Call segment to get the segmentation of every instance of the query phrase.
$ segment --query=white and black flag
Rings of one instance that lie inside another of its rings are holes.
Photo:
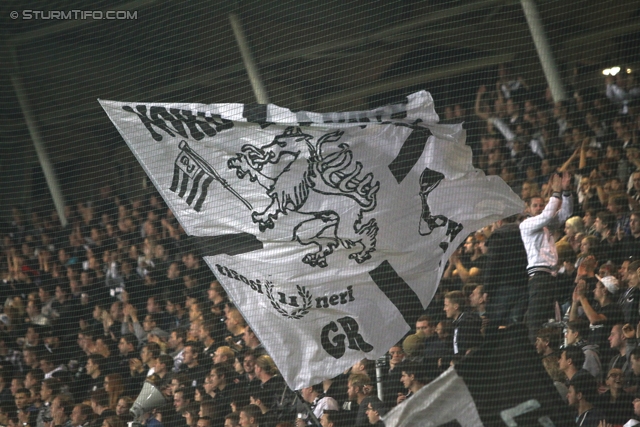
[[[575,414],[563,399],[530,343],[526,326],[518,324],[488,335],[483,346],[466,357],[442,375],[421,389],[413,396],[391,410],[383,419],[387,427],[411,427],[416,426],[451,427],[455,426],[468,427],[482,426],[491,427],[556,427],[574,425]]]
[[[205,160],[190,148],[187,142],[183,140],[178,146],[181,150],[176,159],[174,165],[174,170],[170,190],[182,198],[187,195],[185,202],[197,212],[200,212],[203,204],[206,199],[209,186],[214,179],[238,197],[250,209],[252,208],[250,204],[234,191]],[[195,200],[196,204],[192,205]]]
[[[420,91],[407,97],[405,102],[368,111],[333,113],[294,112],[274,105],[132,103],[99,101],[188,235],[215,243],[227,239],[248,244],[204,254],[204,259],[273,358],[289,386],[296,390],[336,375],[363,358],[377,359],[402,337],[431,300],[448,257],[468,234],[497,220],[522,211],[522,202],[500,178],[487,176],[474,168],[462,125],[440,125],[429,93]]]
[[[209,186],[214,179],[212,175],[206,172],[198,158],[194,155],[185,141],[181,141],[179,147],[181,151],[176,159],[174,166],[174,171],[171,185],[169,189],[174,193],[178,192],[178,196],[182,198],[188,193],[185,203],[193,208],[196,212],[200,212],[203,204],[207,196],[207,191]],[[197,196],[197,201],[192,207],[192,204]]]

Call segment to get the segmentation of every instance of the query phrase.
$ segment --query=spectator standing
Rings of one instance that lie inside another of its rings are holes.
[[[550,319],[555,318],[554,304],[556,300],[555,280],[551,275],[558,263],[558,256],[553,235],[554,228],[558,230],[571,215],[573,211],[573,200],[571,190],[571,176],[566,171],[562,176],[554,175],[551,180],[552,196],[546,206],[543,198],[532,198],[529,204],[529,212],[532,216],[520,223],[520,230],[527,254],[528,261],[527,270],[529,274],[529,300],[526,321],[529,331],[530,340],[534,343],[537,330]]]
[[[464,295],[461,291],[452,291],[445,294],[444,303],[444,310],[448,319],[452,319],[453,333],[453,355],[463,356],[471,349],[480,345],[482,340],[481,329],[482,322],[479,316],[475,313],[466,311],[466,299]]]
[[[522,321],[527,307],[527,255],[519,229],[518,216],[516,215],[501,220],[494,224],[493,231],[485,243],[487,249],[485,269],[483,273],[484,289],[488,297],[487,308],[488,330],[495,330],[500,326]]]
[[[401,344],[397,344],[389,349],[389,370],[383,374],[382,386],[384,401],[391,407],[395,406],[398,394],[402,392],[402,385],[400,381],[402,373],[402,364],[405,359],[405,354]],[[424,336],[425,331],[417,327],[418,334]],[[417,325],[422,323],[419,318]]]

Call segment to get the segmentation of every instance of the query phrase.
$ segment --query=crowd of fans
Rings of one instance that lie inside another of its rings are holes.
[[[320,425],[340,427],[381,424],[380,416],[410,398],[445,369],[475,351],[489,335],[515,324],[527,324],[531,345],[567,403],[575,408],[585,427],[604,419],[616,425],[640,416],[640,399],[634,400],[640,381],[640,310],[640,111],[632,75],[620,74],[598,92],[576,93],[571,102],[554,102],[529,90],[523,79],[513,78],[502,68],[495,90],[480,86],[476,97],[474,163],[489,175],[500,175],[526,202],[526,211],[471,234],[448,262],[439,291],[411,333],[389,351],[382,382],[382,399],[377,398],[375,361],[363,359],[342,375],[296,392],[288,389],[269,355],[204,262],[193,243],[157,194],[131,200],[104,187],[95,199],[66,206],[67,225],[62,227],[56,214],[33,213],[28,217],[16,206],[12,222],[2,230],[0,301],[5,302],[0,319],[0,425],[37,427],[120,427],[134,419],[129,410],[147,381],[162,391],[167,403],[142,415],[138,420],[151,427],[256,427]],[[445,111],[445,120],[464,120],[464,113],[459,105]]]
[[[578,414],[577,425],[623,424],[632,419],[640,419],[640,395],[638,388],[640,373],[640,349],[635,350],[640,333],[639,293],[640,251],[640,89],[635,85],[632,74],[623,72],[606,78],[602,87],[584,90],[574,89],[570,101],[552,102],[549,90],[539,96],[521,79],[502,68],[494,91],[482,86],[478,89],[474,107],[474,117],[464,117],[464,109],[458,105],[445,113],[446,120],[465,120],[473,122],[471,143],[475,165],[489,175],[499,175],[526,203],[525,213],[498,222],[469,236],[464,244],[451,258],[441,283],[439,299],[443,300],[447,319],[442,320],[437,303],[431,305],[426,323],[443,331],[453,330],[454,360],[483,339],[497,330],[518,323],[524,323],[545,367],[557,386],[561,396]],[[467,309],[450,315],[448,307],[454,303]],[[464,351],[454,348],[461,344]]]

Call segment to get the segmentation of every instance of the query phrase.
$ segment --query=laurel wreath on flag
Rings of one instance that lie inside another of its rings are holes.
[[[297,320],[302,318],[305,315],[309,313],[309,309],[312,305],[312,294],[303,286],[296,285],[296,289],[298,290],[298,294],[302,299],[303,303],[302,307],[294,310],[290,313],[282,307],[279,303],[273,296],[273,291],[274,285],[266,283],[265,285],[266,293],[272,305],[278,313],[285,317]]]

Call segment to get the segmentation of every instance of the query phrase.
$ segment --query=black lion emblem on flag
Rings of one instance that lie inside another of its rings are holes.
[[[309,217],[296,225],[293,230],[293,240],[297,240],[301,245],[315,245],[318,250],[303,257],[302,261],[310,266],[327,267],[327,258],[338,247],[350,250],[349,258],[361,263],[370,258],[375,249],[378,226],[375,218],[365,219],[366,214],[372,212],[376,206],[376,195],[380,186],[371,173],[362,174],[362,162],[353,160],[353,154],[348,144],[339,142],[344,132],[336,131],[326,134],[314,141],[314,137],[305,133],[298,127],[287,127],[282,134],[276,136],[271,143],[260,146],[245,144],[236,156],[228,161],[228,167],[235,170],[240,179],[248,178],[265,189],[272,202],[263,210],[253,210],[252,221],[258,224],[261,231],[273,228],[280,215],[295,212]]]

